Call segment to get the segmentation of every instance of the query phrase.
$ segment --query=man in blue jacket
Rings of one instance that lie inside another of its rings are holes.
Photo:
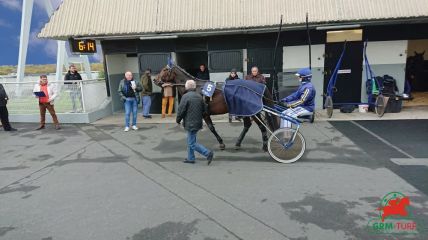
[[[308,68],[302,68],[295,74],[298,76],[301,83],[297,91],[283,99],[280,101],[285,103],[288,109],[282,112],[288,116],[296,118],[298,116],[305,114],[314,112],[315,104],[315,100],[316,90],[311,82],[312,76],[312,71]],[[282,119],[281,123],[281,127],[291,127],[291,122]]]

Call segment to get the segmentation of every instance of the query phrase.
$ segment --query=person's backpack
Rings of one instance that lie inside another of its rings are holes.
[[[398,92],[398,88],[396,82],[396,80],[392,77],[388,75],[384,75],[382,81],[382,94],[388,96],[396,96],[396,95]]]

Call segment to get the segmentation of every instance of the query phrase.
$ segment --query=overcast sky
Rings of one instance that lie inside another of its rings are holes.
[[[18,59],[21,18],[22,0],[0,0],[0,65],[17,65]],[[44,0],[34,0],[34,6],[33,10],[29,44],[26,64],[41,64],[56,63],[56,58],[57,46],[56,41],[50,40],[38,39],[37,35],[49,19],[49,17],[44,7]],[[62,0],[50,0],[55,10],[59,6]],[[98,54],[90,58],[92,62],[99,62],[99,56]],[[101,48],[97,48],[98,51]]]

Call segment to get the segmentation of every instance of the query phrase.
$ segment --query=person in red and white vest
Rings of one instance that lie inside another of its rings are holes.
[[[36,96],[36,99],[37,97],[39,101],[40,117],[40,126],[35,130],[40,130],[45,128],[45,120],[46,110],[48,110],[52,117],[54,123],[57,130],[61,129],[55,112],[54,105],[54,101],[57,96],[58,96],[57,91],[55,85],[51,84],[48,84],[47,76],[46,75],[42,75],[41,74],[39,83],[34,86],[33,92],[43,92],[45,96],[43,97]]]

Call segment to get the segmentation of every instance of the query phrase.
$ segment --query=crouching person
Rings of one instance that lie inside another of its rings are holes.
[[[182,120],[184,120],[184,127],[187,132],[187,142],[188,146],[187,148],[188,154],[187,158],[183,163],[195,163],[195,156],[194,151],[196,151],[208,159],[208,165],[210,164],[214,156],[213,152],[197,142],[197,132],[202,128],[202,124],[203,114],[207,111],[207,107],[202,98],[201,95],[196,92],[196,85],[195,81],[191,80],[187,80],[185,86],[187,93],[184,94],[179,105],[178,110],[176,121],[179,125]]]

